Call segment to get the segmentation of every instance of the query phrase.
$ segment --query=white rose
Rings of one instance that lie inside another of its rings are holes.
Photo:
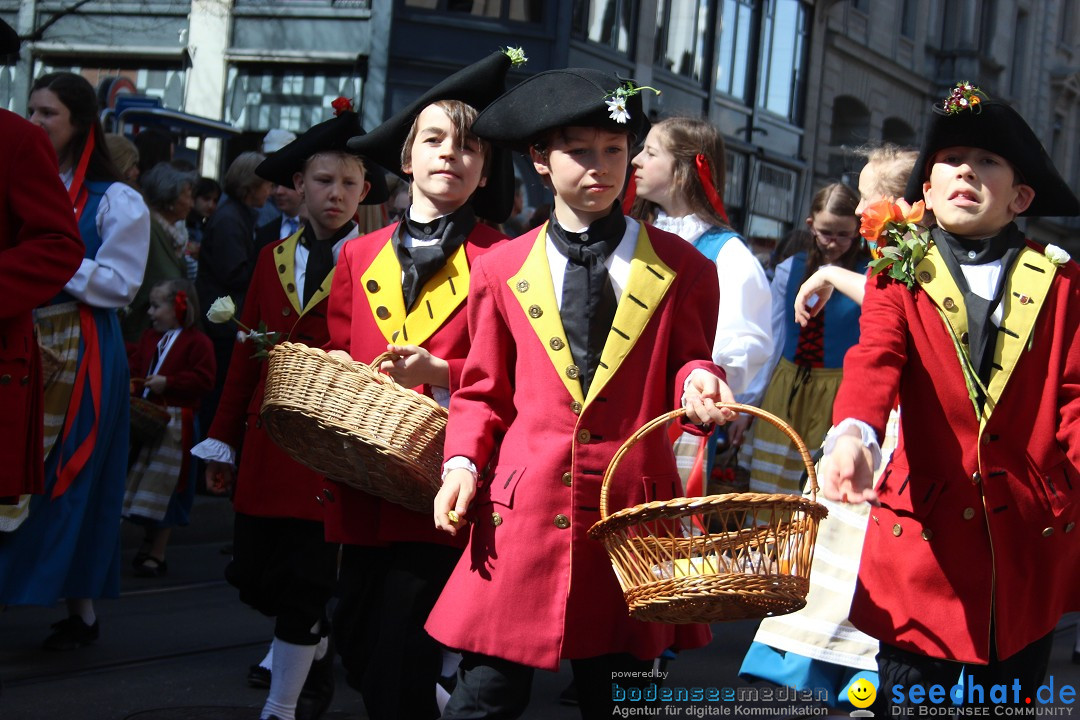
[[[1068,252],[1057,246],[1052,244],[1050,244],[1045,247],[1044,253],[1048,260],[1054,265],[1059,266],[1068,262],[1071,258]]]
[[[218,324],[224,323],[233,319],[236,311],[236,306],[230,296],[218,297],[212,304],[207,312],[207,318],[212,322]]]

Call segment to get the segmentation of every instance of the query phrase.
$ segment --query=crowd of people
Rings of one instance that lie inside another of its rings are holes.
[[[799,494],[806,490],[804,462],[780,431],[726,407],[735,401],[761,407],[788,422],[821,456],[820,475],[827,507],[805,609],[763,622],[740,670],[745,679],[828,691],[828,704],[845,708],[853,682],[954,685],[961,676],[1037,688],[1046,669],[1053,626],[1080,598],[1071,568],[1080,476],[1080,269],[1059,249],[1025,240],[1016,216],[1080,215],[1080,205],[1019,113],[964,84],[931,114],[922,149],[870,148],[856,189],[835,181],[818,189],[797,232],[764,265],[734,228],[723,200],[726,173],[723,137],[709,121],[685,116],[648,121],[637,84],[590,68],[553,69],[504,87],[518,53],[502,50],[450,76],[369,132],[342,98],[329,119],[298,134],[272,130],[259,152],[239,153],[219,184],[173,156],[175,138],[157,131],[129,139],[102,132],[94,89],[77,73],[51,72],[33,81],[26,121],[0,110],[1,138],[19,181],[7,183],[0,270],[10,300],[0,323],[0,396],[26,412],[5,414],[4,454],[20,472],[0,478],[0,605],[66,603],[67,614],[43,641],[48,650],[75,650],[100,639],[94,602],[119,594],[121,518],[144,530],[130,572],[148,578],[167,576],[172,529],[190,524],[196,489],[232,498],[236,525],[227,576],[243,603],[276,620],[268,652],[247,678],[267,690],[262,719],[318,718],[331,702],[336,657],[371,718],[516,718],[528,707],[534,671],[570,660],[575,681],[567,693],[586,719],[612,715],[611,677],[644,686],[656,664],[711,641],[708,626],[647,623],[630,617],[606,551],[587,532],[599,520],[600,480],[618,446],[647,421],[676,407],[686,410],[670,432],[651,435],[621,464],[610,494],[616,507],[709,494],[731,480],[719,465],[742,463],[750,492]],[[257,418],[268,367],[262,349],[282,337],[365,363],[389,350],[378,369],[449,409],[441,488],[430,511],[418,512],[322,477],[277,447]],[[552,200],[537,212],[525,207],[511,154],[524,153]],[[896,212],[910,222],[892,247],[878,240]],[[204,309],[226,297],[234,322],[205,322]],[[881,713],[906,701],[879,689]]]

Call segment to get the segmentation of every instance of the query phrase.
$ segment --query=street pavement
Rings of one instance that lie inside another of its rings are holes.
[[[10,608],[0,614],[0,720],[256,720],[266,692],[246,686],[247,667],[261,658],[272,635],[273,621],[242,605],[222,577],[229,556],[221,551],[231,540],[232,508],[226,499],[198,496],[191,527],[176,530],[168,555],[169,575],[158,579],[133,578],[128,564],[141,536],[138,528],[125,526],[121,598],[97,603],[102,636],[95,645],[63,654],[38,649],[51,624],[65,616],[62,608]],[[754,621],[714,625],[715,640],[709,647],[682,655],[669,665],[668,687],[746,687],[737,677],[738,667],[757,627]],[[527,720],[568,720],[579,717],[576,709],[559,704],[558,697],[572,678],[566,663],[559,673],[537,672]],[[1076,618],[1068,616],[1058,628],[1050,673],[1058,685],[1080,686],[1080,666],[1071,663]],[[366,716],[358,693],[347,686],[339,664],[337,690],[326,720],[360,720]],[[694,716],[689,705],[667,709],[666,716]]]

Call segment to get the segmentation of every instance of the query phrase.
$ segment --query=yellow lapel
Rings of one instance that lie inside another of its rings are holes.
[[[401,267],[393,247],[392,241],[388,240],[360,279],[376,324],[388,342],[400,344],[422,344],[435,333],[467,298],[470,274],[465,245],[460,246],[437,273],[426,282],[412,311],[406,314],[401,282]]]
[[[567,391],[576,402],[584,404],[584,396],[578,372],[566,340],[546,253],[546,240],[547,224],[545,223],[536,238],[528,256],[520,269],[507,283],[531,323],[531,327],[543,346],[551,363],[556,370]]]
[[[1016,365],[1027,346],[1039,314],[1051,286],[1056,268],[1043,254],[1026,246],[1021,251],[1009,273],[1001,303],[1003,314],[995,345],[990,377],[987,388],[991,403],[987,403],[988,410],[985,415],[990,416],[990,410],[998,401]]]
[[[617,310],[586,400],[586,405],[597,396],[617,371],[636,343],[674,279],[675,272],[660,260],[651,244],[644,224],[639,227],[638,236],[627,284],[622,293]]]
[[[942,312],[952,329],[952,334],[966,346],[967,330],[967,315],[963,295],[941,257],[937,245],[932,245],[921,262],[916,267],[916,278],[922,288]]]
[[[295,254],[301,231],[299,230],[277,245],[274,250],[275,263],[279,280],[294,312],[298,315],[302,314],[301,301],[295,282]],[[329,286],[328,281],[325,285]]]

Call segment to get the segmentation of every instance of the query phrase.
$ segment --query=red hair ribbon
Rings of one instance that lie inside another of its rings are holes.
[[[712,182],[711,175],[711,171],[707,159],[704,154],[698,153],[695,158],[695,163],[698,176],[712,207],[726,223],[730,223],[722,198],[718,193]]]
[[[177,322],[181,327],[185,327],[185,320],[188,307],[188,298],[186,292],[180,290],[176,292],[174,299],[174,309]]]
[[[340,96],[333,101],[332,101],[331,105],[334,110],[335,117],[345,112],[354,110],[352,100],[343,96]]]
[[[88,193],[84,187],[84,181],[89,161],[95,146],[95,136],[92,128],[89,133],[83,150],[73,176],[69,191],[69,196],[74,208],[77,222],[80,218],[88,199]]]

